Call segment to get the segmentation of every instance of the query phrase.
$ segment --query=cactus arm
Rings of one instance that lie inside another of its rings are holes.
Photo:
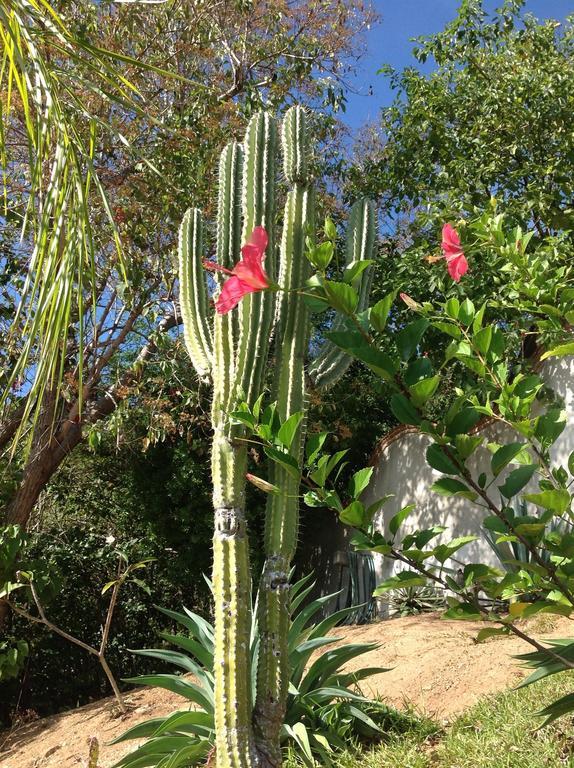
[[[208,323],[206,279],[202,265],[203,253],[203,224],[200,210],[190,208],[184,215],[179,231],[178,252],[180,292],[180,305],[184,328],[184,340],[192,363],[200,379],[207,380],[211,369],[212,360],[210,331]]]
[[[346,262],[348,266],[359,260],[368,260],[373,258],[376,244],[376,231],[375,210],[372,201],[365,199],[355,202],[351,210],[347,231]],[[345,374],[353,359],[329,341],[325,341],[309,368],[309,375],[316,388],[325,389],[333,385]],[[359,299],[357,311],[361,312],[368,306],[373,270],[370,266],[362,273],[358,287]],[[333,322],[332,331],[345,330],[344,320],[338,315]]]
[[[266,556],[258,597],[258,618],[261,637],[258,664],[257,689],[254,718],[258,750],[264,765],[280,765],[279,735],[284,718],[289,682],[288,638],[289,618],[289,601],[288,584],[290,564],[296,549],[299,518],[299,479],[293,477],[278,465],[271,465],[270,480],[281,489],[281,494],[268,496],[264,544]],[[288,111],[285,117],[282,136],[286,179],[293,185],[287,197],[281,246],[281,284],[285,291],[281,295],[277,322],[274,394],[282,420],[305,409],[305,376],[304,365],[309,339],[309,325],[307,308],[302,296],[294,290],[304,285],[309,273],[309,265],[305,256],[305,237],[314,221],[314,191],[305,183],[308,151],[304,111],[296,107]],[[302,423],[291,447],[291,453],[300,464],[305,427]]]
[[[264,267],[271,280],[275,279],[274,227],[275,219],[275,161],[277,138],[275,120],[266,113],[257,113],[249,123],[244,141],[243,210],[243,231],[242,242],[246,241],[255,227],[261,225],[266,228],[269,239]],[[240,308],[240,330],[237,355],[237,381],[246,401],[251,404],[261,392],[271,336],[275,297],[272,292],[253,293],[242,300]]]

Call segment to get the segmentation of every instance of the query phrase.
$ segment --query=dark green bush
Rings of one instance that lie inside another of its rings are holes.
[[[124,586],[113,618],[107,660],[118,678],[143,673],[148,663],[130,654],[127,649],[149,644],[166,623],[151,606],[156,603],[178,608],[183,602],[205,612],[208,602],[208,590],[202,575],[210,570],[212,520],[210,490],[207,470],[208,456],[191,453],[185,443],[153,445],[146,453],[132,452],[90,454],[82,451],[72,457],[53,480],[40,504],[39,532],[31,534],[25,556],[53,574],[55,594],[45,605],[48,618],[61,628],[92,645],[98,645],[111,593],[101,594],[102,587],[115,576],[118,561],[115,549],[123,549],[131,563],[149,557],[157,559],[140,572],[145,588],[131,582]],[[44,715],[81,704],[111,692],[96,658],[42,627],[13,616],[10,635],[27,640],[31,649],[21,677],[0,684],[1,718],[6,723],[17,708]]]

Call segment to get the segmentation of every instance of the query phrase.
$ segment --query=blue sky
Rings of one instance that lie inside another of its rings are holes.
[[[411,54],[412,44],[410,38],[439,32],[455,15],[460,0],[374,0],[374,5],[382,20],[368,34],[368,52],[361,62],[356,77],[349,81],[358,94],[349,93],[346,115],[343,119],[353,130],[376,118],[380,107],[388,105],[393,97],[384,77],[375,73],[384,62],[398,69],[415,64]],[[540,18],[552,18],[561,21],[569,14],[574,14],[574,0],[526,0],[525,9]],[[501,0],[486,0],[485,8],[493,10],[501,5]],[[372,95],[368,95],[370,85],[372,89]]]

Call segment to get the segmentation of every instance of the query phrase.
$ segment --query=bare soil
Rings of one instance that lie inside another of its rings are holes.
[[[376,694],[396,707],[412,706],[444,722],[471,706],[482,697],[514,686],[526,674],[511,657],[528,650],[528,645],[516,638],[493,638],[478,646],[474,641],[480,625],[470,622],[444,621],[435,613],[355,627],[339,627],[334,634],[346,642],[379,642],[380,647],[355,661],[355,667],[378,666],[392,669],[369,679],[362,685],[366,693]],[[113,697],[80,708],[22,725],[9,733],[0,733],[0,768],[86,768],[90,738],[96,737],[100,745],[99,768],[109,768],[123,755],[138,745],[133,741],[109,746],[109,741],[143,720],[162,716],[185,707],[185,701],[174,694],[156,689],[142,689],[127,693],[128,715],[120,715]],[[529,631],[539,639],[570,636],[572,631],[568,619],[543,617],[529,625]]]

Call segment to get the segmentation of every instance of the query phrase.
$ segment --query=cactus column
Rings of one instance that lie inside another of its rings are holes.
[[[280,251],[279,283],[283,289],[277,302],[273,291],[246,295],[237,310],[225,315],[216,314],[210,329],[206,283],[200,269],[203,252],[203,226],[200,212],[190,208],[182,223],[179,242],[180,290],[185,342],[194,367],[202,380],[213,379],[212,423],[213,427],[212,472],[215,521],[213,579],[215,610],[215,646],[214,659],[216,751],[216,768],[275,768],[281,764],[280,732],[285,712],[289,678],[287,643],[289,623],[288,574],[297,541],[300,479],[274,463],[269,469],[270,479],[282,492],[269,497],[266,513],[265,542],[266,560],[261,580],[258,617],[261,634],[255,707],[252,702],[249,637],[251,620],[251,579],[245,513],[245,477],[247,461],[244,427],[233,424],[229,416],[241,399],[252,405],[263,388],[271,338],[275,332],[275,367],[273,394],[281,420],[305,411],[305,363],[310,327],[306,304],[296,289],[304,285],[310,268],[305,256],[305,236],[314,232],[313,192],[310,173],[310,146],[305,111],[293,106],[284,117],[282,136],[285,177],[289,184]],[[260,112],[250,121],[243,146],[233,143],[225,148],[220,161],[217,233],[217,263],[229,269],[239,260],[241,243],[246,241],[256,226],[265,226],[269,239],[265,263],[267,274],[275,280],[273,233],[274,225],[276,130],[274,119]],[[374,239],[374,219],[370,205],[363,202],[354,208],[348,235],[347,261],[369,257]],[[313,367],[319,386],[333,382],[349,365],[345,355],[327,344]],[[300,464],[306,422],[302,419],[289,451]],[[364,282],[361,292],[364,301],[369,288]],[[363,281],[369,281],[368,270],[363,273]]]
[[[287,642],[290,616],[288,583],[290,564],[295,552],[298,531],[300,478],[296,478],[279,465],[271,465],[269,474],[271,482],[281,489],[280,495],[268,495],[264,544],[266,558],[260,584],[258,602],[258,618],[260,639],[256,703],[254,717],[259,752],[262,765],[276,766],[281,764],[279,737],[284,718],[289,680],[289,666]],[[282,141],[285,177],[291,186],[287,196],[281,245],[279,282],[284,290],[280,295],[277,317],[275,367],[273,396],[277,403],[277,411],[282,421],[305,410],[305,360],[308,346],[310,325],[305,300],[295,289],[305,285],[311,268],[305,254],[305,235],[314,235],[314,195],[310,174],[310,150],[306,114],[300,107],[288,111],[283,124]],[[291,447],[291,453],[299,466],[303,447],[304,427],[300,425]]]

